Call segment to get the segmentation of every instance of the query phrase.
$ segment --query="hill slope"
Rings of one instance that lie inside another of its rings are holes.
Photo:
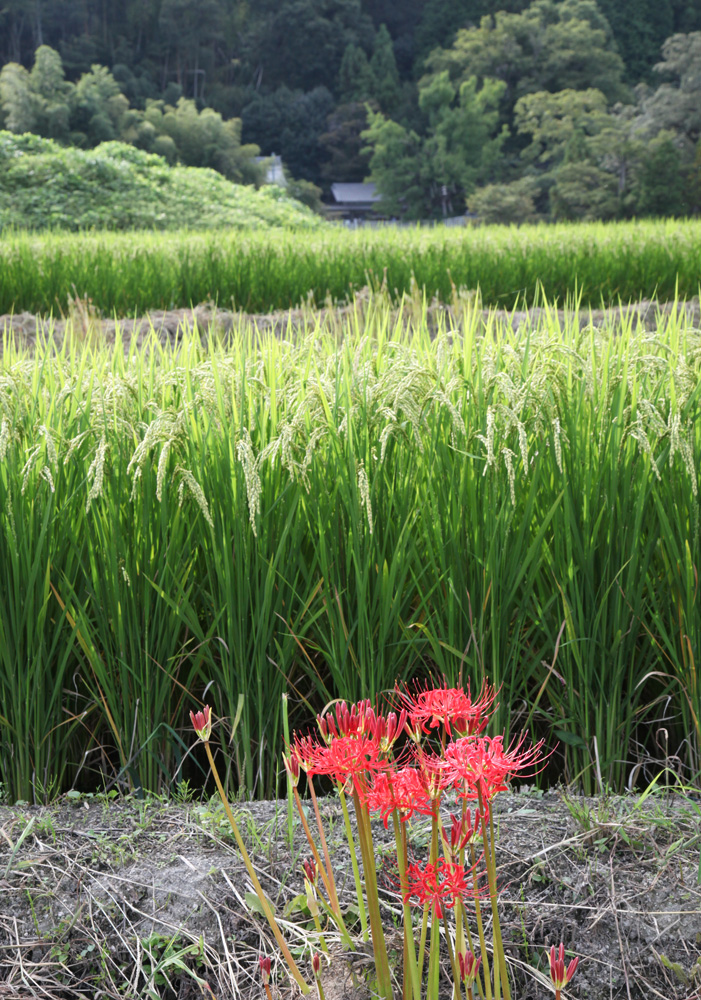
[[[63,147],[52,141],[31,134],[19,135],[0,130],[0,227],[85,229],[90,228],[130,229],[141,228],[169,229],[256,228],[277,227],[315,229],[325,226],[321,219],[304,206],[290,198],[282,188],[272,185],[257,190],[232,183],[211,169],[169,166],[164,158],[123,143],[107,142],[89,151]]]

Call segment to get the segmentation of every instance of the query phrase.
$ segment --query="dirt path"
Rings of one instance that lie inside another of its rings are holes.
[[[318,310],[299,309],[267,314],[249,314],[220,311],[210,304],[198,305],[195,309],[153,310],[143,317],[118,320],[100,317],[87,303],[77,299],[66,318],[43,317],[30,313],[0,315],[0,333],[12,334],[18,345],[32,348],[38,338],[52,333],[57,343],[62,343],[67,327],[72,328],[79,339],[98,343],[114,344],[118,329],[126,346],[134,336],[141,345],[154,331],[161,343],[177,344],[184,331],[197,327],[201,335],[227,339],[235,329],[255,329],[264,335],[271,333],[281,337],[299,336],[314,329],[316,323],[323,322],[342,335],[343,325],[358,316],[361,321],[371,307],[374,299],[366,292],[360,292],[352,305]],[[647,331],[656,331],[661,317],[668,321],[683,317],[684,325],[698,328],[701,324],[701,311],[698,298],[688,302],[675,304],[645,301],[619,308],[580,311],[580,325],[618,329],[628,322]],[[474,311],[472,299],[466,298],[452,307],[434,303],[427,308],[426,317],[431,332],[436,332],[442,322],[447,329],[462,331],[466,320]],[[529,311],[478,310],[484,328],[491,316],[494,323],[508,323],[515,331],[528,322],[534,326],[547,314],[545,310],[537,308]],[[402,312],[402,325],[406,327],[421,322],[423,311],[420,305],[409,303]],[[565,326],[571,313],[548,310],[547,315],[556,315],[561,326]]]
[[[259,953],[278,954],[267,928],[250,908],[246,875],[219,803],[165,805],[160,802],[76,796],[51,807],[0,807],[0,996],[10,998],[147,997],[201,997],[196,980],[175,966],[176,955],[211,988],[217,1000],[263,996],[256,970]],[[545,950],[561,940],[583,958],[568,996],[593,1000],[701,1000],[701,893],[698,839],[701,801],[679,795],[591,800],[530,792],[504,795],[497,800],[501,912],[518,1000],[543,1000],[552,995],[543,978]],[[287,841],[285,803],[263,802],[235,808],[263,884],[280,915],[303,887],[298,868],[308,853],[297,822],[292,852]],[[363,982],[370,958],[366,948],[345,956],[336,943],[325,977],[327,1000],[369,996]],[[389,952],[401,944],[399,933],[391,933],[397,902],[391,850],[381,823],[376,829],[376,851],[382,874]],[[345,904],[352,901],[352,883],[338,802],[326,800],[323,810]],[[411,844],[418,858],[423,855],[429,831],[425,820],[412,826]],[[294,996],[280,964],[276,966],[277,996]],[[287,936],[303,945],[306,931],[294,913]],[[531,970],[540,961],[541,975]]]

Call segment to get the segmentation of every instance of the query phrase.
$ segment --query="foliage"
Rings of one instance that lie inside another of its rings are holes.
[[[187,166],[212,167],[232,180],[247,183],[260,182],[261,177],[253,158],[260,150],[254,145],[241,146],[241,122],[238,118],[225,121],[219,113],[208,107],[199,111],[194,101],[180,97],[175,107],[161,101],[147,100],[145,112],[131,108],[113,75],[103,66],[95,65],[73,85],[65,81],[63,65],[59,54],[46,45],[37,50],[31,73],[10,62],[0,70],[0,101],[4,110],[8,129],[17,133],[30,132],[82,146],[93,146],[108,140],[123,140],[151,152],[162,153],[172,162],[178,159]]]
[[[468,211],[477,215],[480,221],[486,224],[522,224],[536,221],[535,197],[538,191],[538,184],[532,177],[525,177],[511,183],[487,185],[478,189],[467,198]]]
[[[89,151],[61,147],[51,141],[28,135],[19,137],[7,132],[0,132],[0,229],[16,228],[39,229],[58,227],[65,229],[108,228],[127,229],[146,227],[157,229],[248,227],[255,225],[312,228],[320,224],[312,214],[278,188],[268,187],[256,191],[233,184],[212,170],[168,166],[164,158],[121,143],[109,142]]]
[[[235,769],[226,779],[229,790],[271,795],[281,730],[281,694],[288,690],[305,718],[333,698],[372,697],[414,673],[492,681],[501,690],[496,729],[554,737],[561,747],[551,769],[591,790],[600,779],[618,788],[660,753],[650,721],[664,708],[670,747],[698,774],[701,712],[693,654],[698,637],[699,470],[701,461],[701,349],[698,331],[682,319],[661,319],[656,333],[642,335],[630,318],[614,333],[572,313],[563,325],[549,309],[515,332],[509,319],[487,318],[467,308],[460,336],[426,319],[418,296],[399,319],[379,297],[347,323],[339,346],[334,314],[306,316],[308,336],[261,339],[255,324],[242,322],[228,347],[189,336],[176,348],[92,350],[71,339],[60,349],[40,343],[33,358],[6,342],[0,374],[0,778],[13,796],[28,799],[53,783],[69,787],[81,761],[97,761],[121,782],[156,789],[168,784],[183,751],[179,735],[189,708],[182,689],[214,698],[230,728]],[[83,780],[99,785],[104,777],[82,769]]]
[[[378,113],[368,113],[369,127],[363,134],[368,143],[367,151],[370,155],[370,177],[374,181],[388,211],[410,219],[452,214],[463,209],[465,195],[472,191],[477,181],[485,177],[498,157],[505,138],[505,132],[498,132],[498,103],[505,86],[500,81],[486,80],[478,90],[476,78],[467,79],[458,87],[451,82],[448,72],[436,76],[419,88],[419,103],[430,124],[425,139]]]
[[[290,175],[321,187],[328,199],[333,181],[364,180],[369,171],[384,198],[384,212],[414,219],[459,214],[476,186],[499,187],[534,175],[539,191],[534,208],[541,218],[625,218],[648,213],[697,211],[693,162],[700,136],[699,68],[701,15],[687,2],[564,0],[409,0],[398,7],[383,0],[260,0],[255,5],[225,0],[204,0],[196,13],[186,0],[134,6],[132,0],[120,0],[121,19],[93,0],[71,7],[66,0],[15,0],[0,11],[0,124],[15,132],[30,131],[84,148],[112,140],[124,141],[176,163],[215,169],[236,182],[262,184],[263,178],[253,154],[280,154]],[[536,131],[547,131],[546,117],[553,112],[553,129],[567,130],[574,120],[575,135],[535,166],[522,109],[542,108]],[[662,132],[680,153],[666,156],[674,196],[662,200],[649,194],[650,150]],[[383,132],[365,118],[365,106],[394,124]],[[575,106],[596,92],[597,107]],[[475,88],[465,108],[463,87]],[[599,178],[604,196],[591,198]],[[368,130],[365,160],[361,132]],[[3,59],[2,26],[8,27]]]
[[[289,200],[281,188],[272,185],[257,193],[233,188],[242,213],[223,215],[221,184],[229,194],[232,187],[212,173],[183,171],[191,181],[169,222],[182,224],[187,206],[202,210],[202,174],[212,182],[218,211],[198,216],[198,225],[217,227],[216,233],[55,233],[40,235],[6,232],[0,247],[0,313],[68,311],[70,295],[88,296],[103,314],[132,315],[151,309],[184,307],[214,299],[220,304],[256,312],[290,308],[305,302],[345,302],[363,287],[386,288],[396,300],[418,287],[428,298],[450,303],[457,289],[479,290],[484,302],[510,308],[538,301],[543,293],[561,301],[577,293],[584,305],[636,301],[643,297],[690,298],[697,294],[701,225],[697,222],[524,226],[517,230],[491,227],[396,230],[391,227],[350,232],[324,223]],[[279,225],[286,220],[290,226],[317,228],[318,233],[277,232],[273,241],[266,230],[253,232],[250,224]],[[219,223],[237,219],[248,231],[227,233]],[[45,144],[47,140],[13,138],[12,143]],[[130,154],[142,163],[145,154],[130,149]],[[157,170],[166,173],[161,160]]]

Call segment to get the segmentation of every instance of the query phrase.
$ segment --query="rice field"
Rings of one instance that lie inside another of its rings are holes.
[[[314,232],[267,231],[46,233],[41,235],[5,229],[0,247],[0,314],[27,312],[59,315],[68,312],[69,297],[89,298],[102,315],[135,316],[149,309],[177,309],[210,300],[222,308],[258,312],[347,301],[362,288],[384,289],[397,300],[415,288],[446,303],[454,299],[457,290],[479,290],[483,302],[508,309],[541,300],[564,302],[567,297],[595,306],[648,298],[663,300],[697,296],[701,279],[701,222],[672,220],[614,224],[564,224],[555,226],[411,229],[384,228],[349,231],[330,225]]]
[[[697,668],[701,639],[698,587],[701,444],[701,334],[680,310],[660,319],[653,333],[639,326],[632,313],[617,326],[592,327],[586,312],[544,310],[520,325],[464,304],[458,329],[430,330],[425,309],[399,315],[385,296],[376,296],[362,313],[345,316],[342,339],[331,315],[310,314],[306,336],[260,337],[253,322],[242,317],[229,342],[204,342],[191,330],[178,347],[92,347],[69,335],[61,344],[50,339],[30,353],[6,337],[0,381],[0,780],[9,798],[42,801],[69,787],[172,790],[183,777],[202,779],[191,756],[188,712],[206,698],[223,724],[215,731],[228,760],[228,792],[267,797],[276,793],[284,692],[289,694],[293,726],[334,698],[373,697],[400,681],[430,674],[501,687],[495,731],[528,731],[559,744],[541,781],[563,778],[589,791],[642,786],[667,767],[698,783],[701,704]]]

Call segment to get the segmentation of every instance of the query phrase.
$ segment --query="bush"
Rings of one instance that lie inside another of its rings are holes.
[[[282,191],[272,198],[268,192],[234,184],[212,169],[170,167],[165,157],[119,142],[106,142],[92,150],[61,147],[52,141],[32,135],[17,136],[8,132],[0,132],[0,229],[11,227],[37,229],[57,227],[73,230],[94,227],[116,229],[153,228],[161,230],[177,228],[205,229],[226,227],[277,226],[308,228],[323,225],[314,213]],[[155,141],[166,156],[173,156],[173,141],[164,135]]]
[[[509,184],[491,184],[476,190],[467,200],[468,210],[478,216],[479,221],[489,224],[521,224],[536,221],[538,217],[534,200],[538,190],[537,182],[531,178],[523,178]]]

